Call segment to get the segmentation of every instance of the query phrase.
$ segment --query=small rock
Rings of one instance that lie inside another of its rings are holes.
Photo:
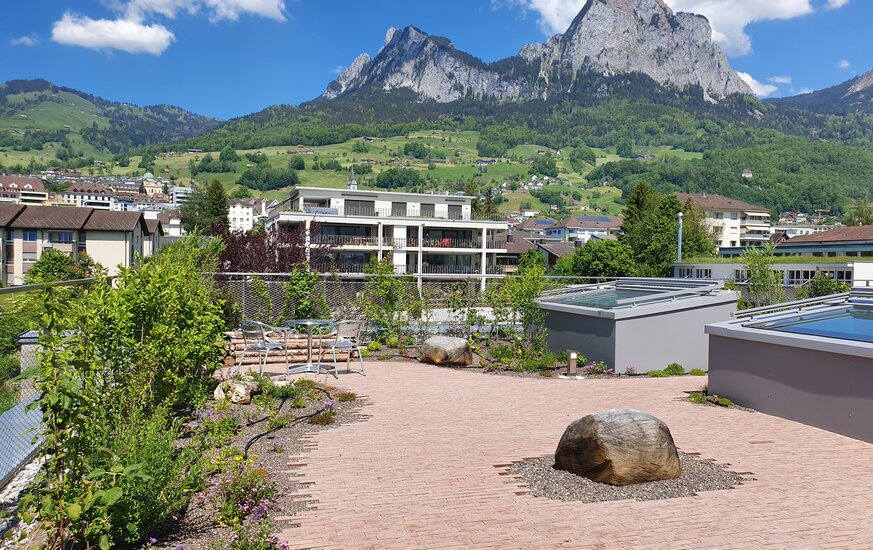
[[[427,363],[438,365],[467,366],[472,365],[472,352],[469,343],[466,339],[462,338],[442,336],[434,336],[427,339],[424,343],[421,350],[421,361]]]
[[[258,390],[258,386],[254,382],[235,380],[227,380],[220,382],[214,391],[214,398],[217,400],[229,399],[232,403],[239,404],[247,404],[251,402],[252,397]]]
[[[586,416],[571,423],[562,436],[555,455],[555,468],[576,474],[598,482],[621,486],[660,480],[677,479],[681,473],[678,453],[668,426],[658,418],[634,409],[614,409]]]

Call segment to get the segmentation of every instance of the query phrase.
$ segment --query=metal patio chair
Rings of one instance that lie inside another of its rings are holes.
[[[274,331],[274,327],[266,324],[251,320],[244,320],[241,324],[242,334],[244,342],[244,347],[236,371],[238,375],[246,355],[250,352],[254,353],[259,356],[263,353],[263,360],[259,362],[259,374],[263,375],[269,356],[271,350],[284,350],[286,355],[286,364],[288,354],[287,347],[282,343],[276,342],[269,337],[268,333]]]
[[[347,372],[351,372],[350,362],[354,353],[357,353],[361,367],[361,374],[365,376],[365,368],[361,346],[361,335],[365,326],[365,321],[361,320],[344,320],[336,323],[335,337],[332,341],[322,342],[321,349],[319,363],[325,352],[332,352],[334,376],[338,378],[337,356],[337,352],[347,352]]]

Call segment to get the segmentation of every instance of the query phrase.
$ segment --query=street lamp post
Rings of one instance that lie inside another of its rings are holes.
[[[677,238],[678,242],[678,251],[677,258],[678,258],[677,262],[682,263],[682,245],[683,223],[683,213],[680,211],[678,214],[678,234]]]

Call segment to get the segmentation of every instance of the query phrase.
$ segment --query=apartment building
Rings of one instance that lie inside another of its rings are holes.
[[[110,188],[100,184],[85,182],[83,183],[74,183],[68,189],[63,192],[62,197],[63,202],[77,207],[88,207],[103,210],[114,210],[114,201],[113,192]]]
[[[155,253],[160,245],[140,212],[115,212],[90,208],[11,205],[0,205],[0,236],[2,240],[0,266],[0,279],[8,284],[17,285],[23,284],[25,274],[47,248],[55,248],[76,257],[84,251],[96,262],[102,265],[110,276],[117,274],[120,267],[131,267],[138,256],[144,257]]]
[[[381,260],[389,255],[393,260],[396,272],[421,276],[485,275],[502,273],[496,262],[497,254],[506,254],[506,245],[501,234],[509,228],[507,222],[476,219],[472,212],[472,196],[441,195],[359,190],[353,177],[348,189],[296,187],[289,199],[271,211],[267,226],[306,226],[310,250],[318,249],[318,269],[328,272],[362,273],[365,265],[373,259]]]
[[[689,199],[703,214],[708,225],[716,231],[719,249],[734,247],[744,248],[762,246],[770,240],[772,232],[770,212],[765,208],[722,196],[703,193],[703,194],[678,193],[677,197],[683,206]]]
[[[267,219],[270,210],[276,207],[279,203],[274,200],[262,198],[259,199],[247,198],[245,199],[237,199],[229,201],[228,220],[228,225],[231,231],[250,231],[256,226]]]
[[[0,175],[0,202],[7,202],[19,204],[24,204],[43,205],[48,199],[48,194],[45,189],[43,181],[38,178],[26,176],[20,176]]]

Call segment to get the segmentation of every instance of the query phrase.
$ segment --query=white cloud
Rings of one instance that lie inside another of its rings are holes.
[[[772,76],[767,79],[770,82],[777,84],[792,84],[793,80],[791,76]]]
[[[156,14],[173,19],[180,13],[192,15],[202,11],[206,12],[212,21],[226,20],[235,21],[242,15],[252,15],[264,17],[282,22],[286,20],[284,12],[285,7],[284,0],[130,0],[124,8],[127,19],[140,20],[151,14]]]
[[[767,97],[778,91],[778,87],[771,85],[762,83],[753,78],[749,73],[741,72],[736,73],[751,87],[755,95],[759,97]]]
[[[20,46],[33,47],[39,45],[40,41],[39,35],[32,34],[11,39],[10,43],[14,46]]]
[[[812,93],[814,92],[814,90],[810,88],[806,87],[804,87],[800,89],[798,93],[801,95]]]
[[[849,0],[828,0],[827,5],[828,9],[835,9],[840,8],[848,4]]]
[[[842,59],[844,60],[840,60],[837,64],[837,68],[841,69],[842,70],[850,70],[852,66],[850,62],[848,60]]]
[[[119,50],[131,53],[144,53],[159,55],[164,52],[175,39],[175,35],[161,24],[146,25],[136,21],[121,19],[116,20],[96,19],[68,13],[53,25],[52,40],[60,44],[78,46],[96,50]]]
[[[756,21],[779,20],[791,19],[812,13],[814,9],[810,0],[665,0],[673,10],[702,14],[708,18],[713,28],[713,39],[722,46],[727,53],[733,55],[745,55],[752,51],[751,39],[745,32],[746,26]],[[539,14],[539,25],[546,34],[563,33],[584,5],[587,0],[492,0],[492,8],[508,6],[533,11]],[[848,0],[829,0],[828,7],[839,8],[846,4]]]
[[[134,53],[162,54],[175,39],[175,35],[163,25],[149,20],[157,16],[174,19],[181,14],[195,15],[204,12],[212,22],[223,20],[235,21],[242,15],[255,15],[282,22],[286,21],[284,0],[101,0],[105,6],[119,13],[118,19],[96,19],[68,12],[53,25],[52,40],[60,44],[80,46],[97,50],[118,50]]]
[[[345,71],[346,67],[343,65],[337,65],[336,67],[330,70],[330,73],[335,75],[339,75],[343,73]]]

